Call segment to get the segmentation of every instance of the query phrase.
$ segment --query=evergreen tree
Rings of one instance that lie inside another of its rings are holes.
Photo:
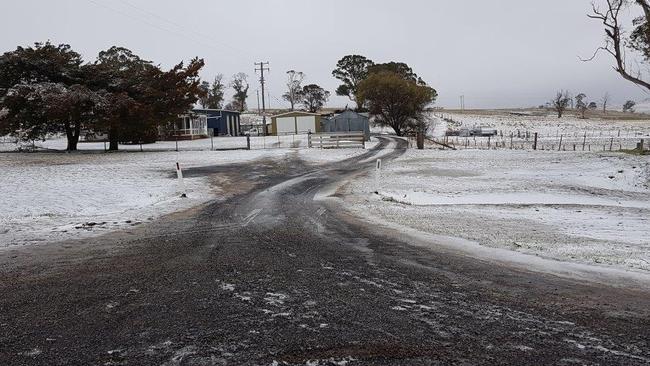
[[[392,70],[382,70],[370,73],[358,86],[358,98],[366,102],[369,108],[370,114],[375,117],[375,122],[381,126],[392,127],[397,135],[401,136],[409,132],[416,132],[427,128],[427,119],[425,113],[426,106],[435,101],[437,97],[437,91],[419,80],[403,73]]]
[[[363,102],[359,101],[357,97],[358,85],[367,77],[369,67],[373,66],[375,62],[360,55],[347,55],[337,62],[337,68],[331,73],[334,77],[342,81],[342,84],[336,90],[336,94],[342,96],[346,96],[357,104],[357,109],[363,108]]]
[[[210,88],[209,93],[208,99],[207,108],[214,109],[221,109],[223,104],[224,98],[225,86],[223,83],[223,74],[218,74],[215,78]]]
[[[315,84],[305,85],[300,94],[302,98],[302,104],[306,110],[312,113],[315,113],[323,107],[329,98],[330,93],[319,86]]]
[[[32,47],[19,47],[14,51],[8,52],[0,56],[0,107],[5,111],[0,119],[0,133],[13,135],[25,140],[32,140],[44,138],[49,134],[64,133],[67,139],[67,151],[76,150],[81,128],[93,128],[92,124],[96,121],[93,111],[96,105],[100,103],[101,97],[83,85],[82,58],[67,45],[63,44],[57,46],[47,43],[37,43]]]

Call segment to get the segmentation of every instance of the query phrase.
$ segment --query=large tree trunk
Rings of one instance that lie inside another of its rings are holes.
[[[119,147],[119,134],[116,127],[111,127],[109,131],[109,151],[118,151]]]
[[[66,151],[76,151],[79,139],[80,131],[80,127],[78,124],[73,127],[68,123],[65,125],[66,131],[67,144]]]

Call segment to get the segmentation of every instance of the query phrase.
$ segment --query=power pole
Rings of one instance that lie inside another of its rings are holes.
[[[256,90],[257,98],[257,102],[258,116],[260,113],[260,99],[259,90]]]
[[[260,62],[255,64],[255,72],[260,71],[261,95],[262,93],[262,106],[263,128],[263,134],[266,135],[268,134],[266,122],[265,103],[265,84],[264,71],[270,71],[268,66],[270,62]],[[259,68],[256,67],[259,66]]]

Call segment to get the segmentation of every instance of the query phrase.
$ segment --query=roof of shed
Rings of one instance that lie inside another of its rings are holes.
[[[315,113],[306,112],[302,111],[289,111],[291,112],[287,112],[271,116],[273,118],[277,117],[292,116],[321,116],[321,114]]]

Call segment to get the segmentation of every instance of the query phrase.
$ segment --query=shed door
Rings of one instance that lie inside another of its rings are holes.
[[[297,133],[305,133],[310,132],[314,133],[317,131],[316,128],[316,117],[314,116],[305,116],[301,117],[297,117]]]
[[[295,123],[295,118],[293,117],[282,117],[280,118],[276,118],[276,132],[279,134],[294,133],[296,132]]]

